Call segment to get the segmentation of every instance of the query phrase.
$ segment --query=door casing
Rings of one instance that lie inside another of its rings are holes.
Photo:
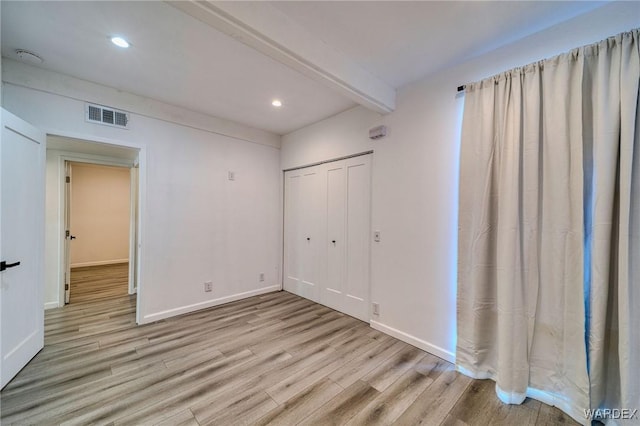
[[[88,144],[98,144],[111,146],[115,149],[122,148],[128,148],[139,151],[136,160],[92,154],[79,149],[60,150],[56,148],[57,184],[58,188],[56,192],[59,196],[57,202],[57,246],[52,250],[56,250],[57,268],[56,277],[58,292],[58,307],[64,306],[65,238],[64,209],[65,161],[80,162],[87,162],[95,164],[138,168],[137,191],[137,215],[136,246],[130,249],[130,262],[133,251],[136,259],[135,267],[136,289],[136,321],[139,325],[143,320],[143,314],[140,308],[142,301],[144,289],[144,271],[142,263],[144,250],[143,241],[146,226],[145,217],[146,177],[146,149],[140,144],[129,143],[115,140],[55,131],[46,133],[50,136],[68,138]]]

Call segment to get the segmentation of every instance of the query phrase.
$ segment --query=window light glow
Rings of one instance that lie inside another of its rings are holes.
[[[274,99],[271,104],[275,107],[280,107],[282,106],[282,102],[280,100],[276,99]]]
[[[115,36],[111,38],[112,43],[119,47],[124,48],[128,48],[130,45],[128,41],[123,38],[118,36]]]

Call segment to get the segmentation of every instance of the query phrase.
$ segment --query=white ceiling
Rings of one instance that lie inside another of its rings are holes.
[[[396,88],[417,80],[426,75],[505,45],[601,6],[607,2],[600,1],[538,1],[381,1],[365,2],[297,1],[273,2],[274,6],[322,40],[340,50],[387,83]]]
[[[44,60],[42,67],[216,116],[233,120],[259,128],[282,134],[349,108],[356,104],[321,85],[240,43],[163,2],[82,1],[62,2],[15,2],[2,0],[2,56],[16,58],[14,51],[20,48],[38,53]],[[132,43],[132,48],[123,50],[112,45],[108,36],[121,33]],[[278,110],[271,107],[271,99],[282,98],[285,106]]]
[[[155,1],[130,2],[56,1],[52,2],[10,1],[2,0],[2,56],[16,59],[15,49],[25,49],[38,53],[44,60],[41,67],[63,73],[279,134],[284,134],[342,111],[355,105],[354,101],[332,87],[321,83],[248,46],[240,41],[166,3]],[[540,1],[456,2],[306,2],[268,2],[271,6],[288,19],[292,27],[318,39],[391,87],[396,88],[430,73],[488,51],[600,6],[603,2]],[[124,35],[132,44],[131,49],[121,50],[110,44],[108,37],[115,34]],[[277,110],[269,104],[273,98],[281,98],[285,105]],[[258,2],[241,5],[248,10],[260,6]],[[290,38],[295,37],[295,30],[285,34]]]

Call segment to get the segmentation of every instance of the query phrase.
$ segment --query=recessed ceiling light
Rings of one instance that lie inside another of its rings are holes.
[[[119,47],[124,48],[128,48],[130,45],[128,41],[121,37],[117,36],[111,38],[112,43]]]
[[[275,107],[280,107],[282,106],[282,102],[280,100],[276,99],[274,99],[271,104]]]

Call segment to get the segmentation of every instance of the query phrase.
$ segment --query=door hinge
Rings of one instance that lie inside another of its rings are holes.
[[[70,176],[66,176],[66,183],[70,183],[71,182],[71,178]]]
[[[69,284],[65,284],[65,291],[69,290]]]
[[[65,236],[67,239],[70,235],[70,232],[71,231],[67,230],[65,232]]]

